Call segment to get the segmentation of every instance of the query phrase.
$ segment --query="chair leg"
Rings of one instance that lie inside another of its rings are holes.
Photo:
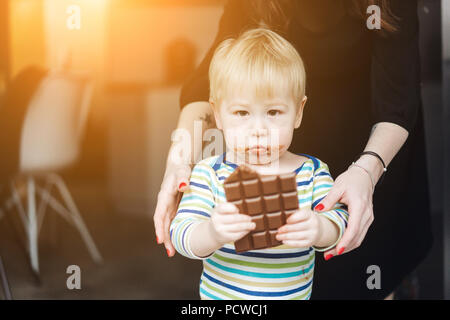
[[[48,194],[46,190],[43,190],[39,188],[37,188],[37,192],[39,193],[41,197],[46,197],[48,202],[48,204],[51,208],[69,223],[75,227],[70,211],[64,206],[55,198],[51,195]]]
[[[14,188],[12,185],[11,197],[7,200],[6,200],[3,213],[6,220],[9,224],[17,241],[22,248],[26,259],[30,258],[28,252],[29,252],[27,236],[27,228],[23,221],[18,221],[13,219],[11,209],[17,206],[13,196],[14,192]],[[19,208],[15,208],[18,210],[22,210],[23,212],[23,207]],[[19,223],[22,222],[22,224]]]
[[[8,280],[4,266],[3,261],[1,255],[0,258],[0,276],[3,289],[5,298],[5,300],[12,300],[12,296]]]
[[[66,205],[69,210],[68,211],[74,224],[78,230],[89,251],[91,256],[94,261],[99,264],[103,263],[103,259],[84,222],[70,194],[63,180],[57,174],[52,174],[50,179],[52,179],[55,185],[59,191]]]
[[[37,213],[38,229],[38,233],[39,235],[42,225],[46,212],[46,211],[48,204],[48,199],[51,193],[51,189],[52,185],[49,183],[47,183],[44,188],[45,192],[40,198],[41,198],[41,200],[38,207],[37,208]],[[37,194],[40,188],[38,184],[36,184],[36,190],[35,188],[36,194]]]
[[[44,196],[49,205],[54,210],[70,224],[77,228],[81,235],[91,255],[93,260],[97,263],[102,263],[103,260],[83,221],[77,210],[75,213],[69,210],[51,195],[45,189],[37,188],[37,191],[43,199]],[[60,191],[62,196],[65,201],[62,191],[57,184],[55,179],[53,179],[55,185]],[[63,187],[65,186],[64,182],[61,182]],[[65,190],[68,194],[68,191],[66,187]],[[67,202],[65,206],[68,206]]]
[[[53,185],[51,182],[47,181],[45,186],[42,188],[38,185],[36,185],[36,194],[40,196],[41,201],[40,201],[37,213],[38,223],[38,236],[40,232],[46,213],[46,210],[49,204]],[[49,236],[50,242],[53,247],[56,247],[58,243],[57,237],[58,233],[56,216],[52,214],[53,215],[49,215],[48,223],[50,228],[49,229]]]
[[[45,210],[48,204],[57,212],[77,228],[82,238],[85,243],[92,258],[98,264],[103,263],[103,259],[84,222],[62,178],[55,174],[48,175],[48,183],[44,190],[38,186],[32,176],[28,177],[27,184],[27,211],[22,205],[20,196],[13,183],[11,186],[12,196],[7,204],[8,208],[16,207],[25,229],[28,244],[26,248],[28,252],[31,263],[31,268],[36,279],[39,284],[41,283],[39,272],[38,245],[39,230],[41,226]],[[57,200],[50,194],[52,183],[58,189],[68,209]],[[36,203],[36,196],[38,192],[41,197],[41,202],[38,209]]]
[[[23,206],[22,203],[21,197],[18,190],[17,189],[14,182],[12,182],[11,185],[12,201],[13,205],[17,208],[19,215],[25,229],[26,230],[28,231],[28,227],[27,227],[29,222],[27,216],[26,211]]]
[[[30,176],[28,179],[28,214],[28,233],[31,264],[32,268],[36,275],[39,275],[38,247],[38,227],[36,213],[35,185],[34,179]]]

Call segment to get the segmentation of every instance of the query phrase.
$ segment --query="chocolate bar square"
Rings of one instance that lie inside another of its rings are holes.
[[[250,215],[252,220],[256,224],[256,228],[248,234],[235,242],[235,248],[236,252],[244,252],[250,250],[267,248],[280,245],[281,241],[276,240],[277,229],[286,223],[286,219],[299,208],[297,189],[296,176],[295,172],[277,175],[261,175],[244,165],[237,168],[224,182],[224,187],[227,201],[235,204],[238,208],[240,213]]]

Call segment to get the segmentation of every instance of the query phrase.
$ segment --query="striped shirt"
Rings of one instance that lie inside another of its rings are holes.
[[[192,172],[190,180],[190,189],[183,194],[176,216],[172,222],[170,229],[171,239],[177,251],[188,258],[203,260],[203,270],[200,281],[200,298],[205,299],[309,299],[311,294],[314,267],[315,251],[325,251],[335,246],[341,237],[347,225],[348,214],[343,204],[338,203],[332,210],[317,214],[322,215],[333,221],[339,228],[339,238],[334,244],[327,248],[295,248],[283,245],[267,249],[253,250],[242,253],[236,253],[233,243],[226,244],[207,257],[198,257],[190,249],[190,240],[191,232],[197,224],[209,219],[215,205],[226,201],[223,184],[225,179],[236,169],[237,165],[227,161],[224,154],[205,159],[196,164]],[[333,184],[333,180],[325,163],[314,157],[304,154],[300,154],[308,158],[300,167],[295,170],[298,194],[299,208],[314,208],[326,195]]]

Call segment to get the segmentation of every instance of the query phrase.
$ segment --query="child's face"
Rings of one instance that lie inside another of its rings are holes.
[[[284,154],[288,149],[292,140],[294,130],[300,126],[306,97],[301,100],[297,99],[287,90],[275,90],[272,98],[261,98],[256,96],[253,91],[244,89],[239,92],[227,95],[217,104],[211,101],[215,116],[217,127],[223,130],[228,152],[233,152],[239,161],[251,164],[268,164],[276,160]]]

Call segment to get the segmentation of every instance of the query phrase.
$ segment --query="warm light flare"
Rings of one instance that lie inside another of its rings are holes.
[[[103,63],[105,59],[104,55],[105,51],[104,45],[106,41],[106,23],[109,0],[10,0],[11,75],[14,76],[26,66],[35,65],[52,69],[58,69],[70,61],[70,69],[88,71],[92,73],[102,72],[104,68]],[[79,24],[78,28],[68,28],[68,24],[73,21]],[[76,8],[79,10],[70,10],[71,6]]]
[[[45,66],[45,48],[43,22],[43,1],[35,0],[10,0],[10,46],[11,68],[11,76],[13,77],[26,66],[31,65]]]

